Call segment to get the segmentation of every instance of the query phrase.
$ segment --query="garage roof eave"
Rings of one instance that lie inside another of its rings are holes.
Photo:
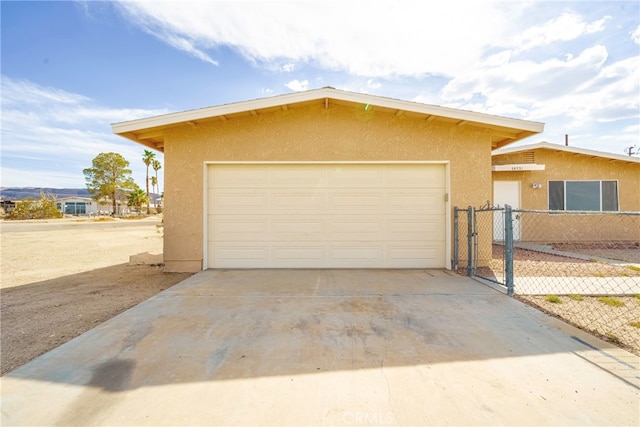
[[[543,131],[544,123],[530,121],[426,104],[340,90],[329,87],[228,104],[168,114],[112,124],[112,132],[147,146],[158,149],[153,146],[154,142],[141,138],[139,134],[154,129],[162,129],[168,127],[190,122],[246,112],[257,112],[261,110],[320,100],[334,100],[380,107],[432,116],[457,120],[472,125],[503,130],[508,134],[508,138],[494,137],[494,147],[500,147],[523,138]]]

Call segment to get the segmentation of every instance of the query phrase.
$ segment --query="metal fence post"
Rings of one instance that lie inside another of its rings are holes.
[[[472,276],[473,269],[472,264],[473,266],[473,207],[468,205],[467,214],[467,222],[468,226],[467,235],[467,244],[468,252],[467,263],[467,267],[466,272],[468,277]]]
[[[505,265],[505,284],[507,288],[507,295],[512,296],[514,292],[514,282],[513,259],[514,254],[513,245],[513,228],[512,207],[509,205],[505,205],[504,211],[505,221],[505,239],[504,243]]]
[[[459,262],[459,256],[458,252],[459,248],[459,244],[458,240],[459,236],[458,225],[459,227],[458,213],[458,209],[456,206],[454,209],[454,233],[453,240],[454,238],[453,259],[453,270],[457,270]]]

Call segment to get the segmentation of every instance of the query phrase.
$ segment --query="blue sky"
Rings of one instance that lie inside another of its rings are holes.
[[[327,86],[437,105],[545,122],[545,132],[524,141],[563,143],[565,132],[574,146],[622,154],[625,147],[640,145],[640,2],[460,1],[233,1],[136,1],[118,2],[94,1],[1,1],[2,136],[1,186],[85,187],[82,171],[99,152],[117,151],[130,161],[136,182],[144,188],[143,147],[111,134],[110,123]]]

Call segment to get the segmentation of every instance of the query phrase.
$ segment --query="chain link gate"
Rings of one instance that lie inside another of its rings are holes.
[[[460,273],[502,286],[507,294],[625,348],[640,355],[640,212],[549,211],[513,209],[509,206],[493,206],[488,203],[480,207],[454,208],[454,241],[453,266]]]
[[[464,269],[467,276],[475,276],[506,287],[507,295],[513,295],[514,291],[513,268],[513,216],[519,215],[508,205],[503,207],[493,206],[489,202],[478,208],[470,206],[465,209],[454,207],[454,252],[453,265],[455,270],[460,270],[461,260],[465,265]],[[465,236],[460,236],[460,223],[467,227]],[[466,257],[461,256],[461,248],[466,247]],[[479,266],[479,259],[486,265]]]

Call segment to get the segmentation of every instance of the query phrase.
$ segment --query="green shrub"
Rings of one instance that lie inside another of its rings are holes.
[[[545,298],[545,300],[551,303],[558,304],[562,304],[562,301],[560,297],[556,295],[547,295]]]
[[[620,307],[624,306],[624,302],[619,299],[611,297],[600,297],[596,299],[604,304],[605,304],[612,307]]]
[[[572,300],[579,301],[583,301],[583,296],[578,294],[569,294],[568,297]]]

